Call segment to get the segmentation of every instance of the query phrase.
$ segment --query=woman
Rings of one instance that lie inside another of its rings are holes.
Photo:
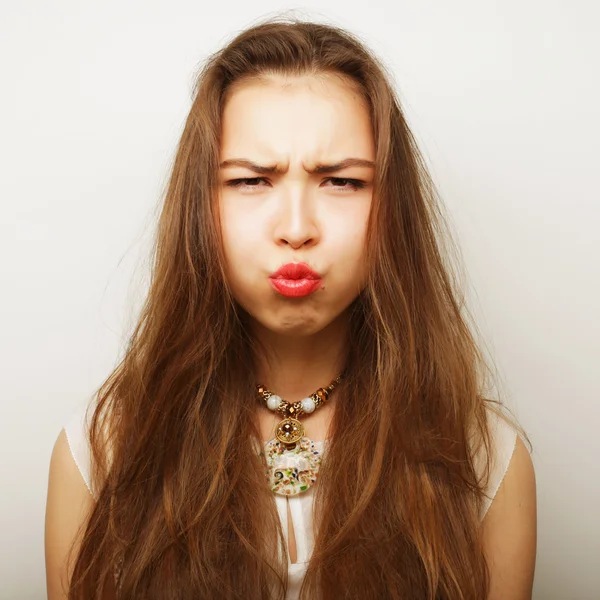
[[[144,308],[123,360],[99,390],[88,412],[77,411],[58,437],[51,460],[46,525],[48,598],[221,599],[311,598],[519,600],[531,597],[536,545],[535,478],[529,451],[498,404],[483,397],[482,361],[466,322],[442,246],[435,192],[382,65],[355,37],[333,26],[274,19],[244,31],[204,65],[178,150],[158,227],[152,282]]]

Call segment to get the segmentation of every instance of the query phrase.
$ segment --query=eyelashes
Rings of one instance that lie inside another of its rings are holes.
[[[366,185],[365,181],[349,178],[336,178],[333,177],[325,179],[325,183],[330,181],[336,185],[332,186],[326,186],[345,190],[356,191],[363,189]],[[247,185],[251,182],[258,183],[262,181],[267,182],[267,180],[263,177],[256,177],[252,178],[239,178],[227,181],[226,185],[234,188],[247,189],[258,188],[261,186],[255,185]]]

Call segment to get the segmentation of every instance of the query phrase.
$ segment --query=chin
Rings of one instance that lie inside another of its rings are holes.
[[[317,333],[326,327],[332,319],[328,319],[325,315],[316,313],[314,310],[308,311],[293,311],[281,311],[276,315],[272,313],[268,314],[254,315],[249,316],[263,328],[280,335],[308,336]]]
[[[271,311],[266,310],[258,311],[254,308],[261,305],[257,303],[250,310],[246,309],[250,323],[277,335],[299,337],[309,337],[324,331],[331,326],[335,327],[341,324],[340,319],[347,315],[347,310],[329,310],[325,307],[280,307]]]

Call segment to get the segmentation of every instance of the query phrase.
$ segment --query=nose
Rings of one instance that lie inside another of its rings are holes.
[[[278,201],[279,205],[274,230],[274,241],[279,245],[288,245],[295,249],[311,246],[317,243],[319,238],[319,230],[316,220],[314,199],[299,185],[297,188],[282,191]]]

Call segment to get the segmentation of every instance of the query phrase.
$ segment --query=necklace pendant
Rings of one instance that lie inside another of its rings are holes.
[[[286,445],[275,439],[272,440],[265,445],[265,453],[267,465],[267,479],[270,489],[275,493],[282,496],[293,496],[309,490],[316,482],[321,461],[321,449],[317,447],[315,443],[308,438],[304,437],[291,449]]]
[[[287,417],[281,421],[277,426],[275,434],[277,439],[283,444],[288,445],[294,445],[304,437],[304,425],[298,420],[291,417]]]

